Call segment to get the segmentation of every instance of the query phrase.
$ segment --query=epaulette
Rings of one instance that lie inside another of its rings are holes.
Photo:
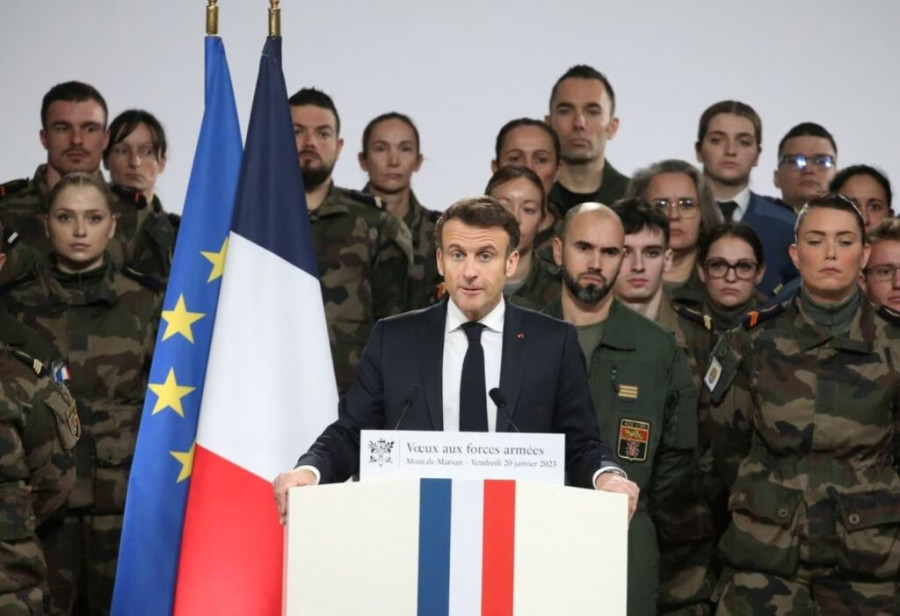
[[[19,192],[28,186],[29,182],[29,179],[19,179],[17,180],[13,180],[4,184],[0,185],[0,200],[8,196]]]
[[[140,191],[136,189],[116,184],[111,184],[110,187],[114,194],[124,203],[132,204],[137,209],[143,209],[147,207],[148,203],[145,195]]]
[[[27,366],[39,377],[47,376],[49,374],[47,366],[44,363],[21,350],[10,348],[8,349],[13,355]]]
[[[179,214],[169,212],[165,214],[170,223],[177,233],[180,227],[181,217]]]
[[[748,312],[742,319],[742,325],[744,329],[749,331],[758,325],[771,319],[784,312],[792,302],[789,300],[782,302],[773,304]]]
[[[895,325],[900,326],[900,312],[897,311],[885,305],[882,305],[877,308],[877,313],[883,318],[889,322]]]
[[[672,302],[672,306],[676,313],[690,321],[700,324],[707,330],[712,331],[713,325],[711,317],[702,311],[684,304],[676,302]]]
[[[356,201],[373,206],[382,211],[385,207],[383,200],[379,197],[361,191],[348,189],[346,191],[347,196]]]
[[[4,295],[19,286],[36,278],[36,270],[32,267],[17,277],[0,286],[0,296]]]
[[[143,273],[128,266],[125,266],[120,270],[123,275],[154,292],[157,293],[163,290],[164,286],[162,282],[151,276]]]

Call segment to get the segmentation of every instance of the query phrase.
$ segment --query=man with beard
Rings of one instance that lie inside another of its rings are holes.
[[[340,135],[340,119],[332,98],[315,88],[303,88],[290,97],[292,121],[305,188],[308,208],[338,389],[342,395],[353,383],[355,368],[376,320],[401,312],[405,306],[407,272],[412,259],[411,234],[402,221],[383,210],[381,202],[366,194],[336,187],[332,180],[332,172],[343,145]]]
[[[613,448],[617,462],[640,488],[638,506],[629,529],[628,586],[628,614],[636,616],[656,615],[660,581],[657,533],[658,519],[673,502],[677,491],[689,484],[694,461],[693,451],[697,441],[697,394],[686,359],[669,332],[622,304],[612,293],[624,255],[624,228],[619,218],[608,206],[587,202],[567,211],[558,237],[554,239],[554,259],[561,268],[564,284],[560,297],[549,304],[544,312],[574,324],[587,363],[591,393],[598,416],[601,438]],[[668,535],[668,526],[661,532]]]

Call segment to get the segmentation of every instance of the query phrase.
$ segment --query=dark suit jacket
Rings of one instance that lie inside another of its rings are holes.
[[[326,429],[306,454],[299,459],[298,465],[312,465],[320,471],[322,483],[344,481],[359,470],[360,429],[443,430],[442,387],[443,346],[447,307],[446,300],[429,308],[384,319],[376,324],[357,368],[355,384],[340,401],[338,420]],[[521,432],[561,433],[566,435],[566,467],[569,484],[592,488],[592,475],[601,467],[615,466],[612,453],[600,440],[597,420],[589,391],[586,370],[574,328],[569,324],[513,305],[506,301],[500,387],[506,398],[508,414],[498,409],[497,431],[514,431],[509,418]],[[413,385],[419,386],[419,393],[401,419],[405,402]]]
[[[766,272],[758,288],[760,292],[767,296],[776,295],[784,291],[786,285],[799,275],[790,258],[788,249],[794,240],[794,224],[795,216],[767,198],[751,192],[748,207],[741,221],[754,229],[762,243],[766,268]]]

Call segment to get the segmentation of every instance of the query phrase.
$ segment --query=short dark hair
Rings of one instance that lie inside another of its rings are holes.
[[[74,172],[65,175],[56,183],[50,191],[48,198],[48,211],[52,210],[60,195],[66,188],[73,187],[92,187],[99,191],[110,210],[113,211],[113,205],[115,198],[108,184],[98,175],[82,172]]]
[[[560,163],[561,147],[559,137],[553,129],[543,121],[525,117],[509,121],[501,128],[497,136],[495,146],[495,160],[499,165],[503,145],[509,133],[518,128],[527,126],[532,127],[536,127],[544,131],[549,137],[553,145],[556,163]]]
[[[762,142],[762,124],[761,119],[757,112],[749,105],[740,101],[730,100],[724,100],[716,103],[710,106],[702,113],[699,121],[697,143],[698,147],[701,144],[708,130],[711,120],[716,116],[722,114],[731,114],[746,118],[750,121],[753,126],[758,148],[761,148]]]
[[[108,107],[106,101],[97,89],[90,85],[79,81],[68,81],[54,86],[44,95],[41,108],[41,122],[42,128],[47,129],[47,121],[48,111],[51,104],[56,101],[71,102],[82,102],[92,100],[96,101],[102,108],[104,113],[104,119],[103,124],[105,128],[108,118]]]
[[[513,180],[523,178],[529,181],[538,189],[541,196],[540,202],[542,219],[546,214],[547,208],[543,185],[536,173],[529,168],[521,164],[514,163],[499,168],[492,176],[488,182],[484,191],[486,195],[490,196],[494,189]]]
[[[103,160],[107,162],[113,147],[128,137],[140,124],[144,124],[150,132],[157,159],[161,160],[166,157],[167,149],[167,138],[163,127],[157,118],[147,111],[139,109],[130,109],[119,114],[110,124],[110,139],[107,147],[103,154]]]
[[[838,193],[826,193],[812,198],[802,207],[798,213],[795,225],[795,243],[798,239],[799,229],[803,220],[809,212],[814,209],[831,209],[848,212],[854,215],[858,224],[862,243],[866,243],[866,238],[864,217],[857,206],[845,196]]]
[[[853,177],[863,175],[869,176],[879,184],[885,192],[887,200],[887,205],[890,210],[892,202],[892,191],[890,182],[886,174],[882,171],[874,167],[867,165],[853,165],[845,168],[838,172],[829,185],[830,192],[842,192],[842,187]]]
[[[506,232],[510,239],[507,251],[507,255],[511,254],[519,244],[520,236],[518,224],[514,216],[510,213],[494,198],[487,196],[480,196],[476,197],[469,197],[458,200],[445,210],[436,223],[434,231],[437,248],[442,248],[442,230],[445,223],[451,220],[458,220],[467,225],[483,228],[501,228]]]
[[[296,92],[290,97],[289,102],[290,106],[304,106],[309,105],[314,106],[331,111],[334,115],[335,119],[335,130],[337,135],[340,136],[341,123],[339,114],[331,97],[322,91],[314,88],[302,88]]]
[[[552,112],[553,102],[557,94],[559,86],[564,80],[572,78],[597,80],[601,82],[609,96],[611,105],[610,113],[610,117],[614,116],[616,102],[614,90],[606,76],[602,73],[589,65],[580,64],[571,67],[557,80],[552,89],[549,103],[549,107]]]
[[[699,246],[697,263],[703,265],[713,244],[721,238],[731,237],[745,241],[752,249],[758,265],[764,264],[764,251],[760,238],[753,228],[744,223],[732,221],[728,221],[713,228],[701,242]]]
[[[664,211],[639,198],[618,199],[610,208],[618,215],[623,225],[625,235],[635,234],[645,229],[663,232],[665,248],[668,247],[670,236],[670,227],[668,219]]]
[[[415,136],[415,140],[416,154],[420,153],[420,137],[418,129],[410,117],[400,112],[392,111],[380,115],[370,120],[363,131],[362,140],[362,152],[364,156],[368,154],[368,142],[372,132],[379,123],[389,120],[398,120],[408,125],[412,130]],[[337,114],[335,110],[336,118]]]
[[[823,138],[829,141],[837,156],[838,150],[836,143],[831,133],[822,126],[816,123],[810,122],[803,122],[790,129],[784,136],[779,143],[778,148],[778,157],[781,157],[785,143],[791,138],[807,136]]]

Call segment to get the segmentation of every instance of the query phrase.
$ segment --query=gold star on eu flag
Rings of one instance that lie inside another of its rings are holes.
[[[208,283],[222,276],[224,270],[225,260],[228,244],[228,238],[226,237],[222,245],[221,249],[217,252],[201,251],[202,256],[206,258],[213,266],[208,279]]]
[[[160,411],[170,408],[180,416],[184,418],[184,413],[182,405],[181,398],[195,390],[195,387],[183,386],[178,384],[175,377],[174,368],[170,368],[164,384],[156,384],[152,383],[148,385],[149,389],[159,397],[151,414],[154,415]]]
[[[164,341],[177,334],[184,336],[192,344],[194,340],[191,328],[192,324],[206,316],[205,313],[191,312],[187,310],[183,295],[180,295],[173,310],[163,310],[161,314],[166,323],[166,327],[162,339]]]
[[[176,483],[179,483],[190,477],[192,470],[193,461],[195,449],[195,444],[192,444],[190,448],[187,452],[169,451],[170,455],[176,459],[182,466],[181,470],[177,478]]]

